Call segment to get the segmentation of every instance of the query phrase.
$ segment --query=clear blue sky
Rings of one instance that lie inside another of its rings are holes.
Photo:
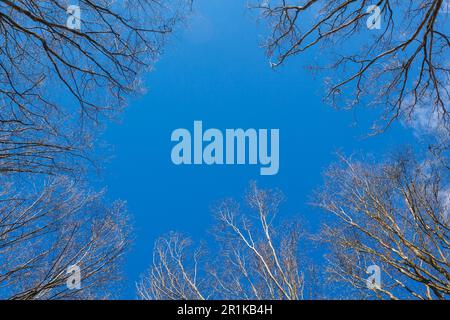
[[[189,27],[172,38],[163,57],[157,64],[154,71],[146,77],[148,93],[131,102],[120,123],[110,125],[103,139],[114,148],[114,158],[106,164],[102,184],[107,186],[109,199],[126,199],[133,217],[136,234],[134,246],[126,258],[126,287],[122,298],[135,298],[134,283],[150,265],[152,248],[155,238],[171,230],[187,233],[197,240],[203,237],[211,226],[210,206],[224,197],[241,197],[250,180],[257,180],[263,187],[280,188],[288,198],[282,209],[285,216],[299,215],[313,224],[320,222],[316,211],[307,205],[312,190],[321,185],[321,172],[336,159],[333,153],[337,151],[382,154],[411,139],[406,130],[396,126],[382,136],[364,138],[376,114],[362,110],[347,112],[334,110],[322,102],[322,79],[313,77],[303,66],[313,63],[314,50],[307,55],[291,59],[287,65],[275,71],[270,69],[269,61],[260,45],[264,37],[264,28],[246,8],[246,1],[212,0],[196,0]],[[192,128],[193,120],[202,120],[205,128],[280,128],[280,170],[277,176],[260,177],[258,166],[174,166],[170,157],[172,145],[170,135],[175,128]]]

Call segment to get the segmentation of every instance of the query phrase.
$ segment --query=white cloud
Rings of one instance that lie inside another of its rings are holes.
[[[402,122],[407,126],[413,129],[414,133],[417,137],[430,136],[446,144],[450,138],[449,115],[445,113],[441,106],[437,106],[432,96],[429,97],[422,100],[417,104],[412,102],[413,100],[411,97],[405,101],[405,105],[409,105],[410,113],[406,113]],[[446,96],[442,96],[446,108],[450,103],[450,99]],[[450,86],[449,86],[442,92],[450,92]]]
[[[439,200],[441,203],[443,207],[443,210],[445,218],[449,218],[450,212],[450,187],[449,187],[445,189],[444,189],[439,192]]]
[[[444,114],[438,110],[432,110],[431,104],[427,105],[428,106],[422,105],[416,106],[416,107],[412,116],[408,123],[419,135],[425,134],[436,135],[443,135],[447,130],[444,125]]]

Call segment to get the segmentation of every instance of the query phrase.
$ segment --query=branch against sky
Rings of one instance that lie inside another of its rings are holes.
[[[68,25],[70,0],[17,1],[0,0],[0,288],[0,298],[17,299],[40,299],[107,298],[118,277],[122,255],[127,248],[129,230],[125,205],[119,201],[108,205],[104,198],[104,192],[92,192],[81,181],[87,177],[83,174],[90,164],[85,160],[92,160],[90,150],[104,119],[115,116],[124,107],[127,97],[143,90],[142,75],[150,70],[162,52],[167,37],[183,18],[191,1],[141,0],[132,1],[86,0],[75,1],[81,12],[80,29]],[[66,285],[68,267],[72,265],[80,266],[82,285],[80,290],[70,290]],[[76,176],[76,182],[62,175]]]
[[[295,300],[304,298],[304,274],[300,260],[299,244],[302,230],[299,224],[292,223],[280,229],[274,224],[281,198],[280,192],[262,190],[253,183],[246,199],[251,211],[247,213],[242,212],[234,201],[224,201],[214,211],[218,221],[214,231],[216,240],[208,252],[204,246],[195,250],[190,239],[175,232],[157,240],[153,253],[153,263],[149,271],[137,286],[138,294],[141,299],[258,299],[274,299]]]
[[[321,241],[328,244],[331,252],[328,256],[330,264],[329,269],[332,279],[349,284],[365,295],[379,298],[398,299],[448,299],[450,295],[450,217],[448,171],[435,161],[418,163],[410,152],[406,152],[400,156],[381,164],[376,164],[341,157],[341,162],[331,167],[325,174],[325,185],[317,195],[317,205],[333,215],[336,219],[328,219],[329,223],[324,224]],[[372,265],[378,265],[381,269],[381,287],[368,290],[366,282],[367,276],[366,269]]]
[[[66,0],[22,0],[18,1],[0,0],[0,173],[17,172],[52,173],[68,167],[67,157],[83,156],[81,149],[86,149],[92,141],[92,126],[98,124],[103,117],[115,115],[124,105],[130,93],[141,91],[142,87],[141,75],[150,70],[161,53],[166,39],[178,22],[182,19],[189,1],[142,0],[128,1],[111,1],[107,0],[93,1],[83,0],[77,1],[81,11],[80,29],[68,27],[67,22],[69,17],[67,10],[71,3]]]
[[[314,48],[320,51],[314,69],[325,63],[324,69],[328,69],[330,76],[326,81],[327,89],[326,100],[337,107],[352,108],[358,105],[364,105],[380,108],[384,111],[381,124],[377,124],[374,128],[376,132],[383,130],[396,119],[411,119],[417,108],[425,106],[428,110],[429,117],[438,117],[441,125],[450,136],[450,126],[448,108],[450,97],[450,37],[450,14],[442,8],[445,4],[444,0],[380,0],[376,1],[360,0],[270,0],[254,6],[268,24],[271,31],[266,44],[267,51],[273,60],[272,65],[276,67],[284,64],[294,57]],[[381,10],[381,26],[380,30],[367,28],[367,22],[372,14],[367,8],[376,4]]]
[[[173,232],[156,240],[153,252],[153,260],[152,265],[149,271],[141,280],[137,285],[137,291],[140,299],[149,300],[205,300],[204,291],[209,290],[208,284],[200,270],[200,264],[205,255],[203,248],[193,248],[192,240],[178,233]]]
[[[125,203],[117,202],[107,206],[102,199],[103,194],[87,190],[80,184],[64,177],[58,177],[47,183],[40,189],[32,191],[20,189],[14,184],[1,185],[0,194],[0,279],[0,299],[97,299],[111,297],[108,289],[113,288],[120,276],[120,260],[129,243],[129,228]],[[81,275],[81,288],[71,290],[66,283],[70,275],[68,268],[74,265],[79,266]]]
[[[254,210],[246,214],[235,201],[224,201],[214,211],[219,221],[214,229],[215,242],[207,251],[205,246],[195,248],[191,240],[177,233],[172,233],[156,241],[152,267],[137,286],[138,296],[142,299],[296,299],[326,297],[336,299],[374,298],[385,299],[448,299],[450,292],[450,243],[449,232],[450,186],[448,182],[448,171],[434,160],[418,163],[410,152],[405,152],[400,156],[382,164],[373,164],[368,161],[355,161],[341,156],[341,162],[332,166],[325,174],[325,186],[317,192],[315,204],[331,215],[322,224],[322,231],[314,237],[320,247],[319,251],[325,254],[325,263],[317,270],[317,260],[312,261],[301,254],[304,231],[300,224],[291,221],[280,228],[273,222],[280,202],[280,194],[260,189],[253,185],[246,202]],[[381,286],[368,288],[368,267],[377,265],[381,271]],[[322,290],[324,294],[317,294],[317,290]]]

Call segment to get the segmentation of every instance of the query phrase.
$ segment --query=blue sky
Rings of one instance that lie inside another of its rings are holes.
[[[261,46],[264,36],[264,29],[251,12],[247,11],[245,1],[213,0],[197,0],[187,25],[171,39],[164,55],[157,64],[153,73],[146,76],[147,93],[131,102],[120,122],[110,125],[102,138],[113,148],[114,158],[106,164],[102,176],[102,184],[107,186],[109,198],[127,200],[136,232],[135,244],[126,258],[126,286],[122,298],[135,298],[134,282],[149,268],[154,240],[159,236],[172,230],[184,232],[197,240],[205,236],[212,223],[210,207],[222,198],[231,197],[241,198],[250,180],[255,180],[264,187],[281,188],[288,200],[282,208],[284,217],[301,216],[314,225],[319,223],[320,215],[307,204],[313,190],[322,184],[321,172],[336,159],[333,152],[341,150],[348,154],[354,152],[379,155],[411,140],[410,132],[396,125],[383,135],[366,138],[370,125],[377,115],[369,110],[360,109],[350,112],[336,111],[322,102],[323,89],[321,76],[315,78],[304,67],[314,62],[314,50],[303,56],[291,59],[288,64],[276,70],[272,70]],[[170,140],[171,132],[178,128],[192,129],[194,120],[202,120],[204,128],[276,128],[280,129],[280,170],[277,176],[259,176],[259,166],[174,166],[170,157],[173,144]]]

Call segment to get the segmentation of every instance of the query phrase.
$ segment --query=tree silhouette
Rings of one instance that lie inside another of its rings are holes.
[[[386,129],[396,118],[414,122],[416,117],[424,118],[423,122],[439,122],[439,126],[447,133],[444,145],[448,148],[448,138],[450,132],[448,106],[450,99],[450,80],[449,53],[450,43],[448,21],[449,17],[445,0],[412,1],[390,0],[367,1],[339,0],[328,1],[314,0],[294,1],[284,0],[267,1],[255,6],[268,23],[271,32],[266,44],[267,52],[273,58],[272,66],[278,67],[294,57],[314,48],[320,48],[313,69],[323,69],[330,70],[330,75],[326,80],[327,91],[326,100],[336,107],[343,108],[351,108],[362,105],[383,109],[382,121],[374,126],[375,133]],[[374,28],[374,22],[380,22],[380,29]],[[323,66],[323,61],[331,62]]]
[[[10,1],[0,0],[0,173],[17,172],[52,173],[77,168],[68,160],[81,159],[86,156],[85,149],[91,145],[94,127],[101,123],[102,118],[115,115],[124,106],[127,95],[142,89],[141,73],[151,70],[153,64],[160,54],[167,36],[171,33],[175,24],[181,20],[186,5],[182,0],[173,2],[161,0],[114,1],[104,0],[99,1],[79,0],[78,5],[81,13],[80,28],[73,28],[69,22],[72,18],[68,1],[56,0],[35,1],[31,0]]]

